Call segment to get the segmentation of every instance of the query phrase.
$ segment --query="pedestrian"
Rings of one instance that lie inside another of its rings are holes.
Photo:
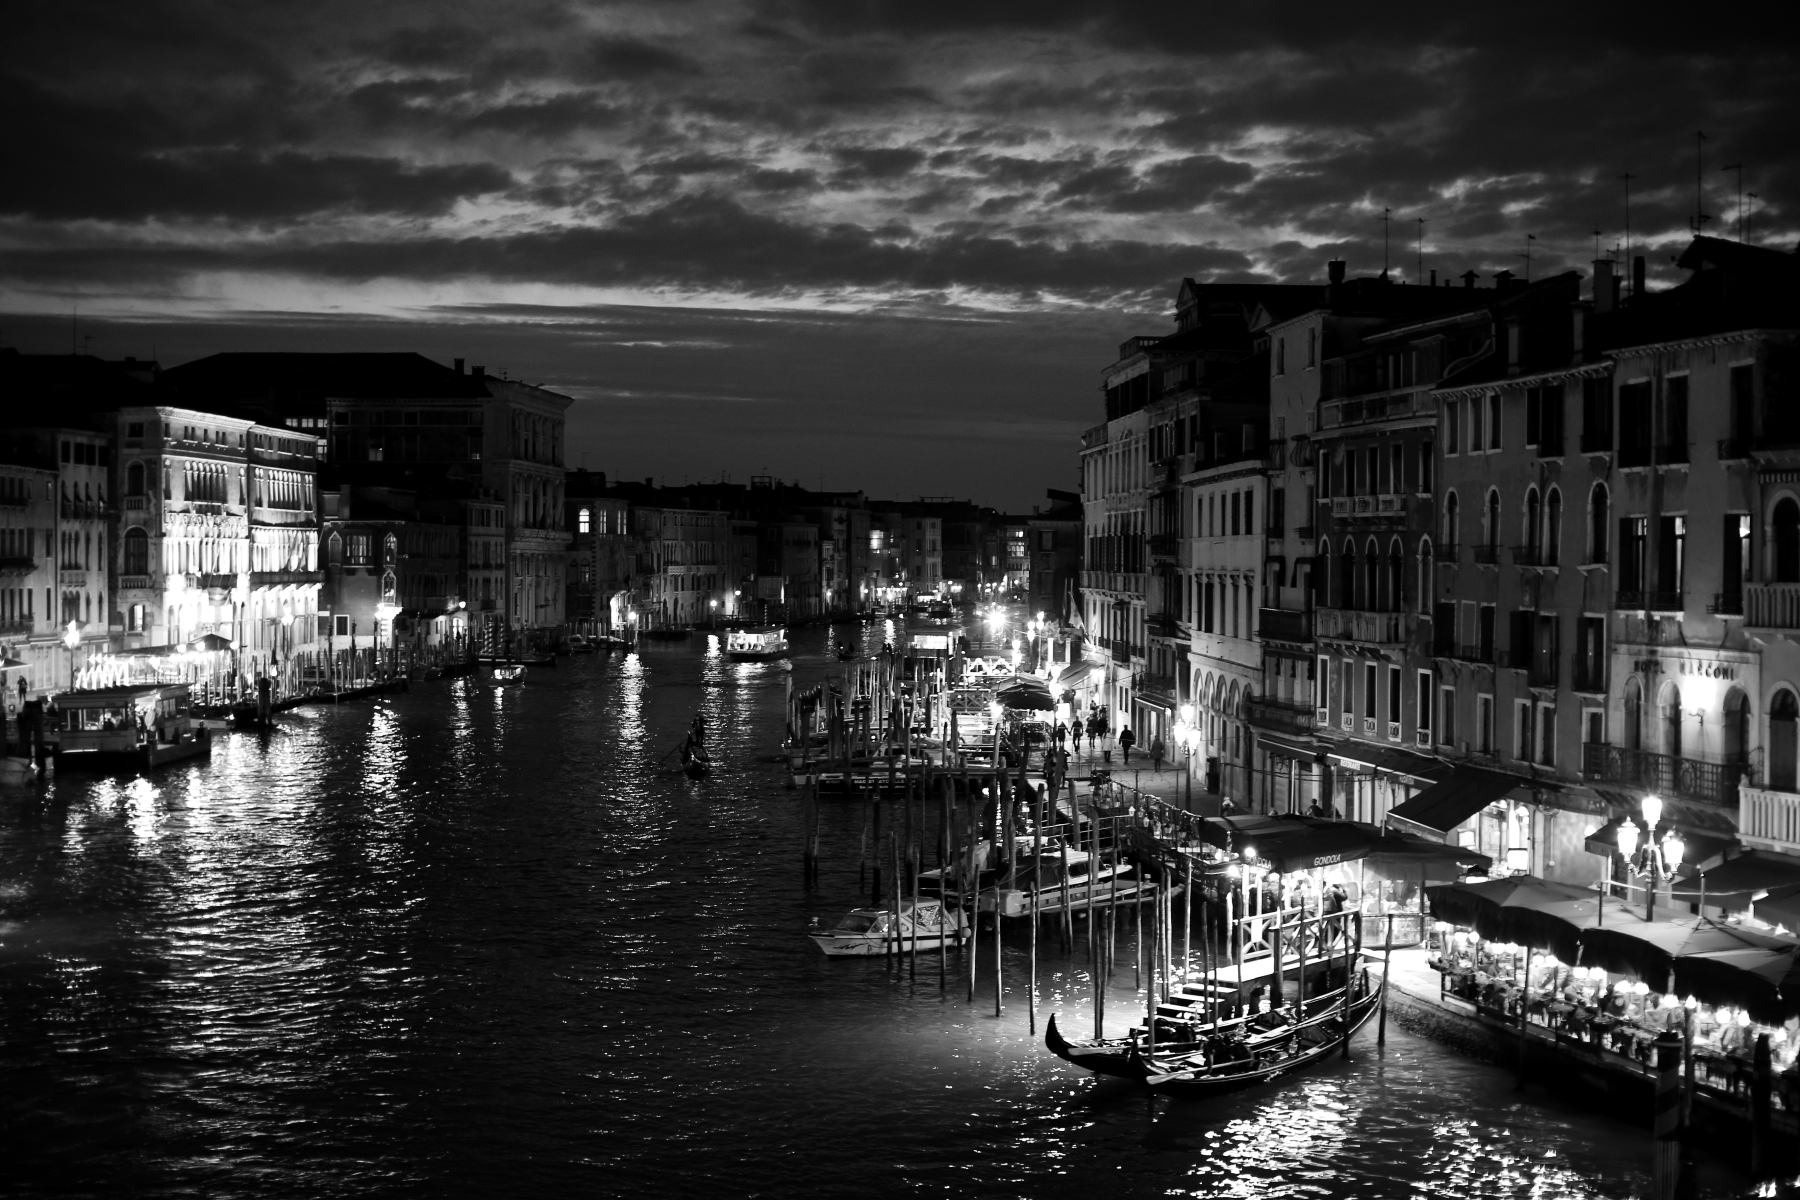
[[[1129,757],[1131,750],[1136,743],[1135,737],[1129,725],[1125,725],[1119,734],[1118,741],[1122,750],[1125,764],[1129,765]]]
[[[1236,810],[1235,802],[1228,796],[1221,799],[1219,807],[1219,816],[1224,817],[1228,817],[1234,815]]]
[[[1314,818],[1321,818],[1325,815],[1316,796],[1311,802],[1307,811],[1308,816]]]
[[[1160,773],[1160,764],[1165,755],[1166,749],[1165,744],[1160,736],[1154,736],[1149,749],[1150,754],[1153,760],[1153,768],[1155,772]]]
[[[1052,734],[1053,743],[1058,751],[1062,749],[1068,739],[1069,731],[1067,726],[1059,719],[1054,727]]]

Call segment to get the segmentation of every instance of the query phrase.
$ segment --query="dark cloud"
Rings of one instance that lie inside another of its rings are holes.
[[[894,179],[912,171],[926,160],[925,152],[913,147],[853,147],[834,150],[832,156],[844,167],[839,176],[850,178]]]
[[[690,74],[698,72],[699,66],[695,60],[669,47],[630,37],[609,36],[597,38],[589,43],[583,56],[583,65],[591,77],[632,81],[664,74]]]

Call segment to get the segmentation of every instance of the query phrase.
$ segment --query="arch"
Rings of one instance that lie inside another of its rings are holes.
[[[1524,504],[1524,520],[1522,545],[1526,546],[1528,554],[1534,559],[1542,547],[1541,537],[1542,529],[1542,507],[1540,494],[1537,487],[1534,485],[1527,488]]]
[[[1442,540],[1447,547],[1453,547],[1459,545],[1459,503],[1457,494],[1453,488],[1446,496],[1443,518]]]
[[[1405,554],[1403,544],[1396,535],[1390,542],[1387,566],[1387,591],[1383,607],[1385,611],[1396,612],[1402,611],[1404,586]]]
[[[1431,540],[1428,536],[1421,538],[1418,556],[1419,575],[1418,580],[1418,613],[1429,614],[1435,593],[1433,549]]]
[[[133,526],[126,531],[123,541],[123,575],[149,575],[149,544],[147,532],[141,527]]]
[[[1590,494],[1588,540],[1587,552],[1589,563],[1604,563],[1608,561],[1609,528],[1609,494],[1605,483],[1595,482]]]
[[[591,509],[582,506],[578,511],[577,520],[579,533],[586,534],[591,532],[592,516]]]
[[[1559,565],[1561,540],[1562,504],[1560,489],[1552,486],[1549,491],[1546,500],[1543,545],[1543,560],[1546,565]]]
[[[327,561],[330,566],[339,566],[342,560],[343,542],[339,532],[333,531],[327,539]]]
[[[1483,544],[1489,547],[1498,546],[1501,534],[1501,500],[1498,488],[1490,488],[1485,498],[1483,521]]]
[[[1724,761],[1741,767],[1748,762],[1750,715],[1748,696],[1740,689],[1734,686],[1728,692],[1721,707],[1722,715],[1723,755]]]
[[[1339,571],[1339,590],[1337,598],[1337,607],[1348,609],[1355,608],[1355,590],[1357,579],[1357,559],[1354,541],[1347,537],[1343,546],[1343,563]]]
[[[1363,580],[1361,588],[1360,607],[1366,610],[1375,610],[1381,607],[1379,594],[1382,562],[1379,545],[1374,537],[1370,536],[1365,543],[1364,550]]]
[[[1638,679],[1634,677],[1627,681],[1624,698],[1624,733],[1625,748],[1634,750],[1642,748],[1642,689]]]
[[[1238,683],[1234,680],[1230,684],[1228,696],[1224,708],[1225,715],[1231,718],[1238,717],[1239,695]]]
[[[1774,507],[1771,520],[1774,552],[1774,582],[1800,582],[1800,504],[1789,494],[1778,500]]]
[[[1767,785],[1773,789],[1792,792],[1796,790],[1796,764],[1798,758],[1796,740],[1797,726],[1800,722],[1800,704],[1794,691],[1785,686],[1777,690],[1771,698],[1769,710],[1769,735],[1767,759]]]

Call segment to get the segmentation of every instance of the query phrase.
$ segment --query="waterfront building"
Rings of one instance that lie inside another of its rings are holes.
[[[1192,674],[1182,701],[1192,713],[1191,725],[1199,737],[1189,769],[1204,773],[1206,789],[1247,805],[1255,794],[1251,770],[1256,760],[1255,733],[1246,723],[1247,704],[1262,686],[1263,655],[1256,624],[1265,551],[1263,519],[1267,511],[1267,475],[1260,445],[1252,444],[1214,464],[1182,476],[1187,577],[1185,665]]]
[[[22,679],[29,694],[37,694],[69,683],[74,657],[60,640],[66,630],[59,624],[57,607],[58,569],[54,543],[57,526],[57,472],[31,455],[8,454],[0,455],[0,655],[24,664],[0,675],[8,717],[16,717],[20,701],[19,684]]]
[[[1083,523],[1080,494],[1051,488],[1047,493],[1052,505],[1027,519],[1030,562],[1027,608],[1034,613],[1043,613],[1049,621],[1061,626],[1079,615],[1078,601]]]
[[[605,474],[581,470],[568,472],[565,483],[566,527],[572,538],[570,551],[565,610],[572,630],[579,633],[618,635],[624,624],[624,597],[630,575],[629,532],[629,502],[609,494]]]
[[[505,551],[507,527],[505,507],[497,498],[465,498],[458,502],[462,515],[461,584],[458,595],[466,602],[469,615],[467,634],[480,647],[492,647],[500,644],[506,625],[505,601],[507,572]]]
[[[439,656],[449,649],[464,646],[470,631],[467,594],[463,593],[465,513],[462,503],[435,507],[409,491],[377,487],[345,487],[323,495],[322,530],[325,549],[326,605],[331,614],[330,642],[333,650],[370,649],[401,654],[399,666]]]

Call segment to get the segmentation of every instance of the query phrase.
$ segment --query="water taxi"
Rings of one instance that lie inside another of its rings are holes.
[[[62,719],[54,756],[58,770],[148,769],[181,759],[210,756],[211,735],[193,719],[190,710],[190,690],[187,684],[134,685],[61,693],[54,699]]]
[[[783,629],[774,628],[759,630],[747,629],[733,630],[728,633],[724,653],[729,660],[742,662],[769,661],[785,657],[789,654],[789,645]]]
[[[896,922],[894,910],[883,908],[861,908],[853,910],[831,929],[810,934],[811,939],[829,956],[874,956],[911,953],[915,948],[921,951],[962,944],[969,937],[969,926],[960,910],[948,909],[937,899],[921,899],[917,902],[902,900]]]
[[[495,683],[515,683],[524,681],[527,669],[523,663],[514,663],[494,666],[491,672]]]

